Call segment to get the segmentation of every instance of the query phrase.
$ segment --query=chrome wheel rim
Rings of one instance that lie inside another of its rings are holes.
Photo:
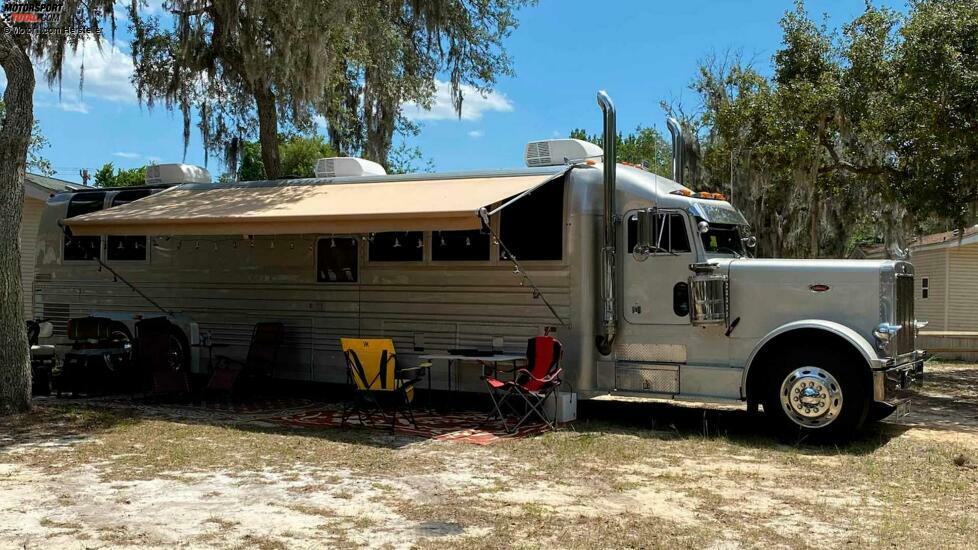
[[[821,428],[829,425],[836,420],[841,412],[843,401],[842,388],[836,379],[827,371],[821,368],[808,366],[797,369],[787,375],[781,386],[780,399],[784,411],[793,422],[800,426],[810,428]]]
[[[171,334],[169,337],[169,343],[167,353],[167,363],[169,368],[175,372],[181,371],[184,367],[184,353],[183,344],[177,336]]]

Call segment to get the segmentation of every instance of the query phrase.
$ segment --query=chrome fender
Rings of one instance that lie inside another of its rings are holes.
[[[748,376],[755,359],[761,350],[776,337],[795,330],[804,329],[813,329],[822,330],[840,337],[847,341],[862,355],[870,369],[875,370],[882,367],[883,363],[879,358],[875,349],[864,337],[849,327],[833,321],[817,319],[807,319],[788,323],[777,328],[765,335],[753,349],[748,357],[742,377],[741,388],[742,398],[746,398]]]

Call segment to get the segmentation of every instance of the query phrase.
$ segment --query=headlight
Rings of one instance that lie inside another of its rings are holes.
[[[888,345],[895,337],[902,327],[899,325],[894,325],[887,323],[881,323],[874,329],[873,333],[877,340],[877,347],[879,351],[885,351]]]

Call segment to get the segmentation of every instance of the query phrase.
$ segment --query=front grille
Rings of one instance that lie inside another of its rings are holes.
[[[913,275],[898,274],[896,280],[896,313],[895,324],[899,325],[902,329],[897,333],[896,354],[900,355],[914,351],[915,345],[914,280]]]

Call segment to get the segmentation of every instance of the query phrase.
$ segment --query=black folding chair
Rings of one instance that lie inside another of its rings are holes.
[[[278,353],[284,339],[284,325],[279,322],[260,322],[255,325],[252,334],[246,359],[242,362],[226,356],[217,356],[216,364],[206,387],[206,392],[222,392],[233,398],[239,387],[242,379],[254,386],[256,381],[270,377],[276,365]]]

